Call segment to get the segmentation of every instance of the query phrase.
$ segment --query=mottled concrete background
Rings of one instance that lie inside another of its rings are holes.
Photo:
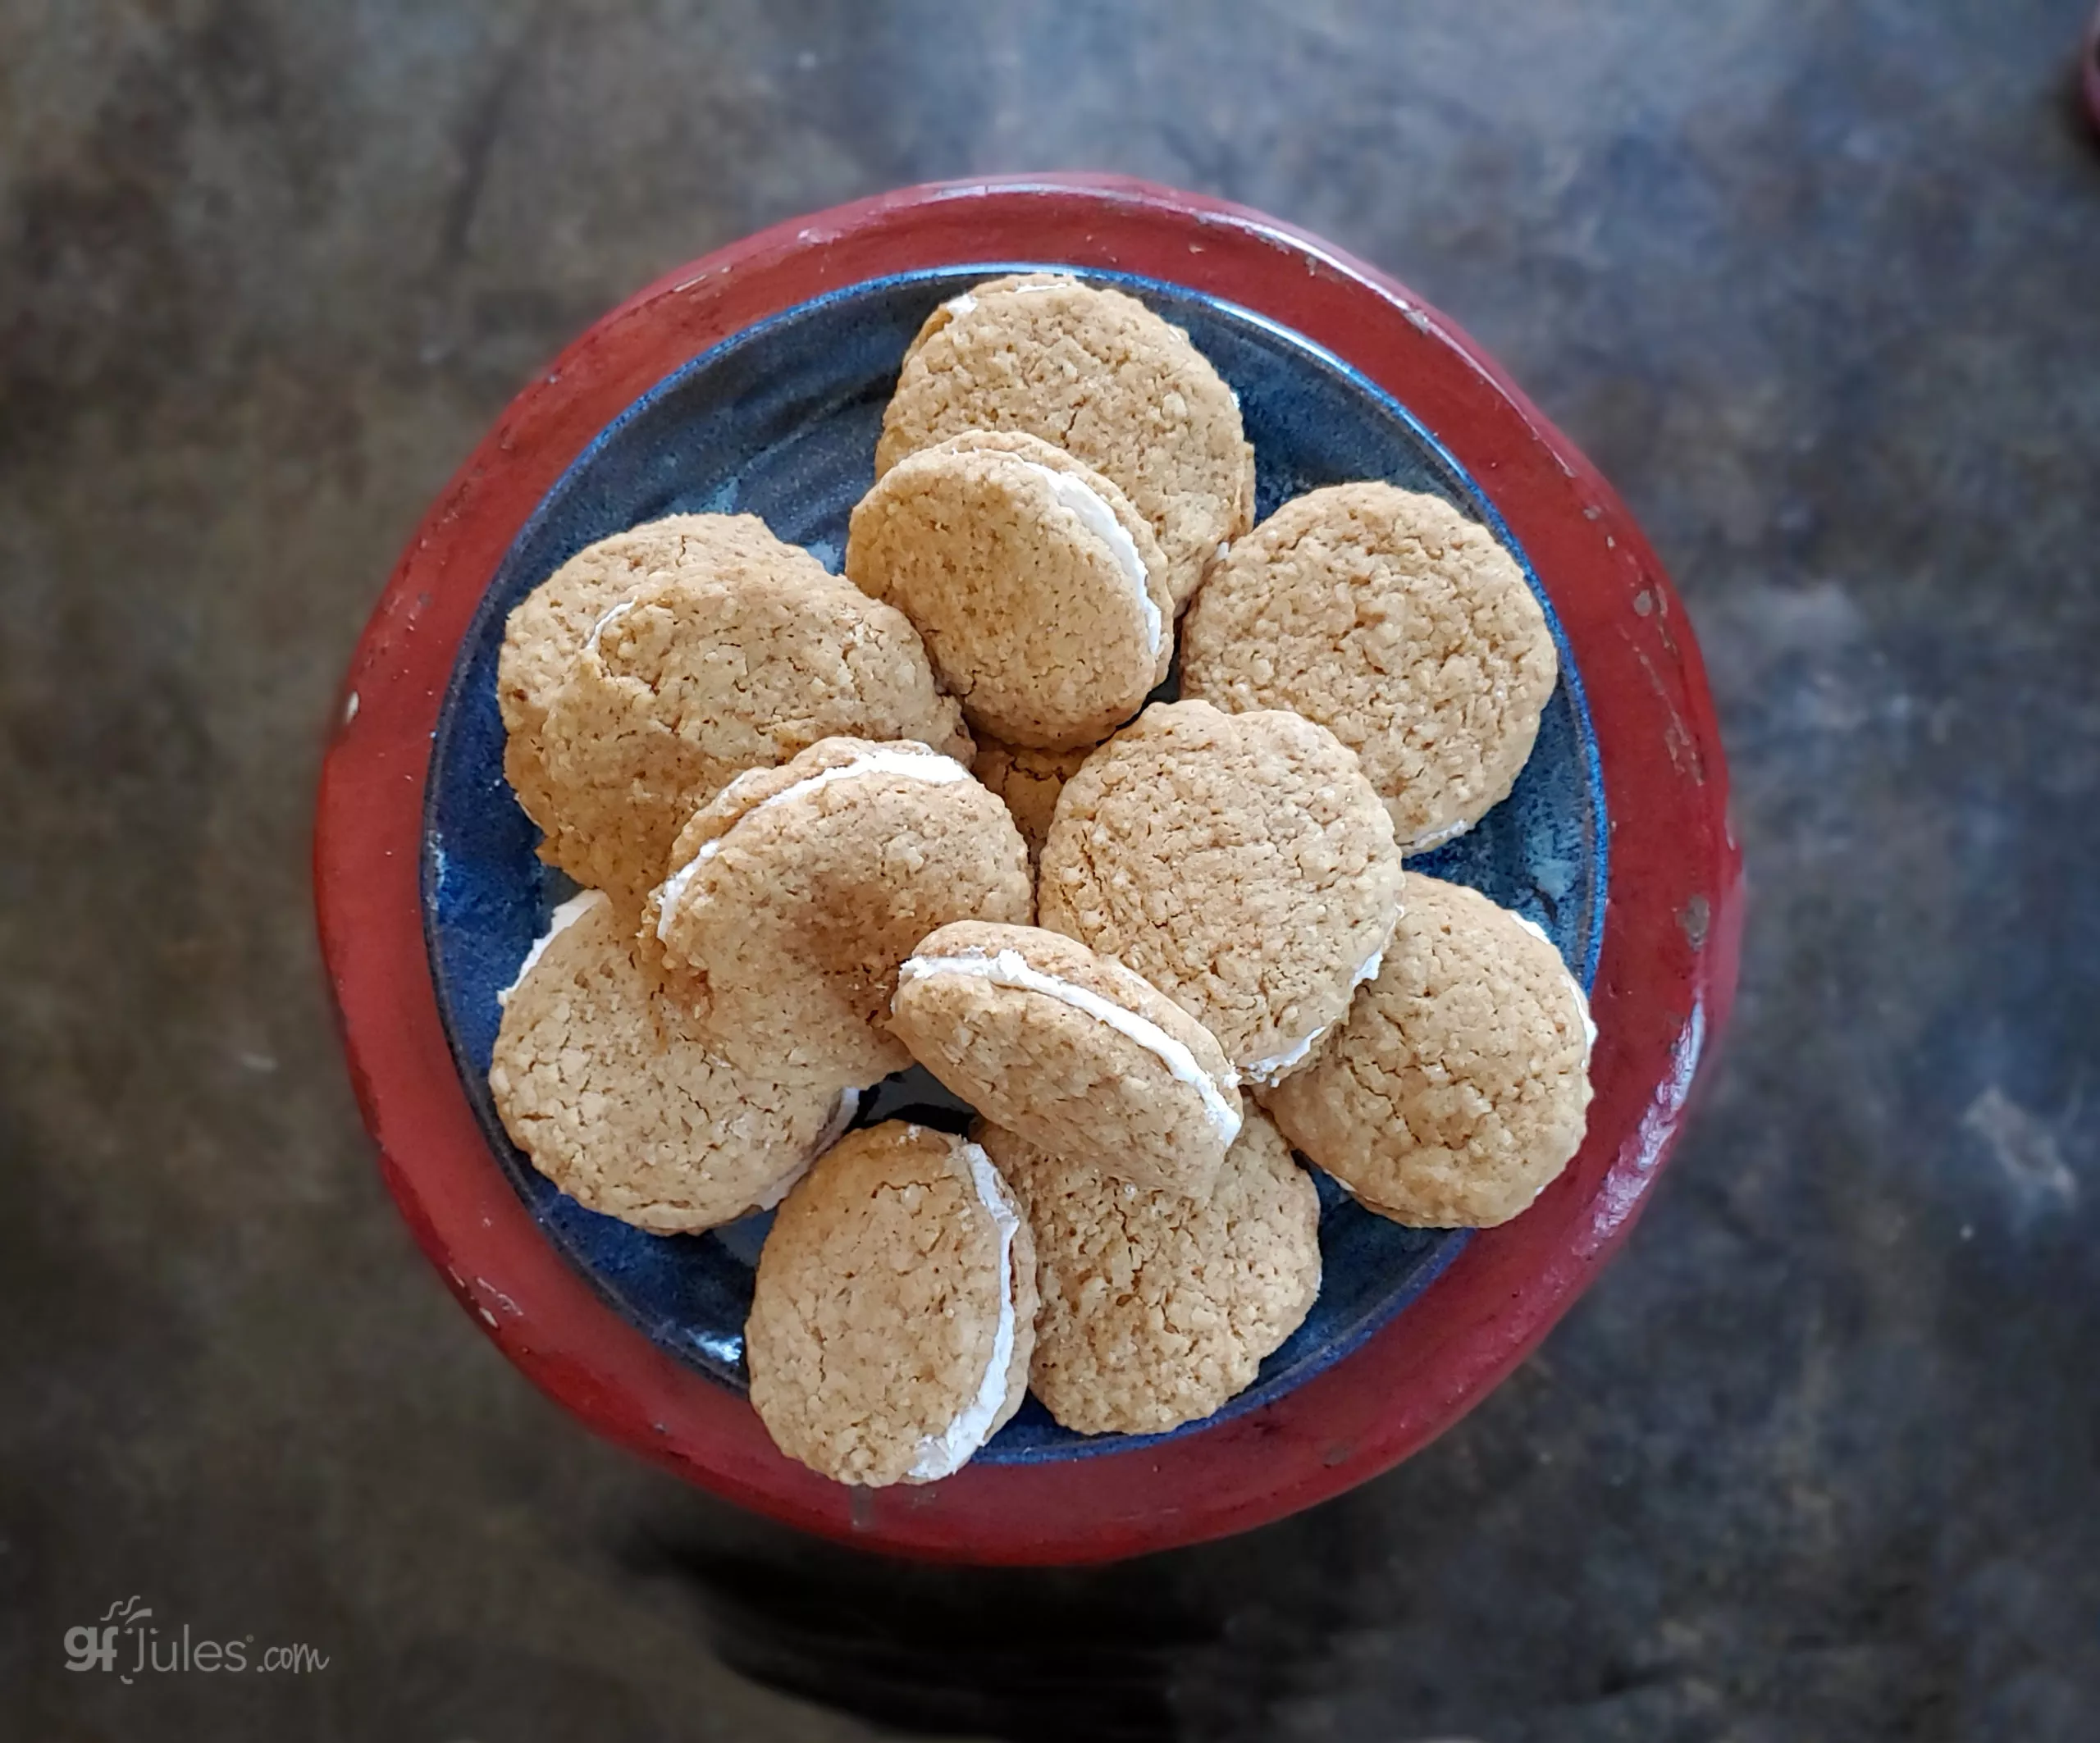
[[[844,1740],[902,1731],[1029,1738],[1475,1739],[1488,1743],[2089,1739],[2100,1734],[2100,1161],[2093,1064],[2100,1028],[2100,157],[2070,99],[2083,0],[1429,0],[1403,4],[517,3],[404,0],[0,0],[0,1732],[34,1740]],[[1755,903],[1736,1036],[1704,1119],[1621,1263],[1515,1380],[1428,1454],[1342,1501],[1246,1539],[1106,1572],[1000,1577],[890,1567],[799,1540],[699,1497],[588,1439],[509,1370],[418,1258],[381,1191],[341,1072],[308,919],[308,810],[331,690],[396,552],[429,496],[539,359],[655,271],[783,216],[916,179],[1050,165],[1128,170],[1272,209],[1395,271],[1472,327],[1618,482],[1677,576],[1704,637],[1728,737]],[[332,1662],[308,1677],[68,1675],[61,1636],[132,1592],[199,1635],[314,1642]]]

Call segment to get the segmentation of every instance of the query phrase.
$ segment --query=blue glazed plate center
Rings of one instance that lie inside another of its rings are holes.
[[[615,1309],[663,1348],[719,1382],[743,1391],[742,1330],[767,1216],[698,1237],[656,1237],[582,1209],[534,1171],[504,1133],[486,1084],[500,1013],[496,1001],[570,883],[535,857],[536,833],[504,781],[495,664],[508,612],[578,549],[607,535],[673,512],[750,512],[838,570],[851,509],[872,482],[875,437],[904,350],[924,318],[943,298],[1013,266],[988,264],[869,281],[783,313],[696,358],[634,403],[565,472],[506,554],[464,639],[434,742],[422,865],[426,929],[440,1003],[461,1075],[496,1161],[546,1234]],[[1489,526],[1518,557],[1553,625],[1564,674],[1517,790],[1477,828],[1409,866],[1472,886],[1543,925],[1586,987],[1593,979],[1605,910],[1606,835],[1596,747],[1569,646],[1529,564],[1478,486],[1398,403],[1331,355],[1263,318],[1181,287],[1110,274],[1084,275],[1135,294],[1188,333],[1238,394],[1257,461],[1258,514],[1319,485],[1371,477],[1442,495]],[[1308,1319],[1212,1423],[1273,1399],[1349,1353],[1415,1298],[1460,1249],[1464,1234],[1408,1230],[1363,1211],[1319,1175],[1324,1285]],[[993,1462],[1033,1462],[1128,1448],[1161,1437],[1080,1437],[1057,1426],[1033,1399],[978,1457]],[[917,1070],[865,1097],[861,1124],[909,1108],[930,1122],[959,1129],[958,1106]]]

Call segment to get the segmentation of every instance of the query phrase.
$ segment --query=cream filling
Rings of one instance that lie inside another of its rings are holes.
[[[499,1006],[505,1005],[539,961],[555,938],[599,905],[609,899],[602,891],[586,890],[557,906],[550,917],[548,930],[532,943],[511,983],[496,994]]]
[[[700,869],[718,852],[736,826],[765,810],[842,781],[878,773],[894,773],[938,785],[972,778],[969,770],[952,758],[930,751],[914,753],[884,747],[856,755],[847,763],[819,771],[755,805],[736,820],[728,832],[703,844],[692,860],[673,874],[658,889],[660,915],[656,929],[659,940],[665,940],[678,902]],[[753,770],[737,779],[749,778]]]
[[[1574,994],[1586,1034],[1586,1063],[1598,1039],[1598,1031],[1591,1015],[1587,996],[1579,980],[1569,971],[1566,976]],[[1519,926],[1552,947],[1559,956],[1559,948],[1541,925],[1520,914],[1508,910]]]
[[[1034,969],[1017,951],[1007,949],[993,954],[909,958],[900,969],[900,984],[940,973],[960,974],[988,979],[996,985],[1043,994],[1105,1023],[1159,1058],[1176,1079],[1197,1088],[1212,1128],[1228,1147],[1237,1138],[1242,1125],[1242,1113],[1227,1099],[1226,1090],[1237,1088],[1236,1080],[1223,1086],[1203,1069],[1189,1047],[1149,1020],[1092,991]]]
[[[857,1112],[861,1091],[851,1088],[842,1091],[828,1123],[814,1141],[802,1165],[769,1187],[754,1204],[756,1211],[775,1209],[828,1150],[839,1139]]]
[[[1321,1025],[1311,1032],[1293,1047],[1284,1052],[1252,1062],[1244,1068],[1245,1075],[1262,1088],[1271,1088],[1283,1073],[1303,1061],[1331,1025]]]
[[[1264,1088],[1271,1087],[1285,1072],[1301,1063],[1331,1025],[1323,1024],[1284,1052],[1253,1062],[1244,1068],[1246,1075]],[[1377,975],[1382,966],[1383,947],[1360,964],[1351,979],[1351,991]]]
[[[1012,1248],[1019,1219],[1006,1199],[1002,1183],[984,1150],[972,1142],[962,1145],[979,1200],[993,1219],[999,1234],[998,1286],[1000,1309],[990,1357],[976,1394],[940,1435],[923,1435],[907,1476],[919,1482],[945,1478],[961,1467],[986,1440],[1007,1396],[1016,1335]]]
[[[1156,659],[1164,637],[1163,616],[1148,591],[1147,568],[1131,536],[1118,519],[1110,504],[1084,480],[1032,461],[1022,460],[1020,463],[1049,482],[1055,500],[1079,517],[1083,525],[1109,546],[1112,556],[1137,596],[1148,635],[1149,655]]]
[[[614,605],[596,620],[585,643],[585,652],[597,651],[603,632],[613,623],[634,609],[636,601],[631,598]]]
[[[973,291],[966,291],[944,302],[942,305],[953,317],[957,318],[973,312],[979,304]],[[1029,283],[1008,286],[999,294],[1008,294],[1048,292],[1062,287],[1058,284]]]
[[[1404,855],[1426,851],[1455,838],[1467,832],[1472,825],[1468,822],[1460,821],[1432,830],[1425,832],[1404,845],[1401,850]]]

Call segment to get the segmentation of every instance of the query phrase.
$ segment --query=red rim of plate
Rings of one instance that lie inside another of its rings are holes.
[[[1726,820],[1726,772],[1700,656],[1675,594],[1630,515],[1595,469],[1458,327],[1386,275],[1261,213],[1124,178],[1054,176],[918,186],[778,226],[668,275],[598,322],[520,394],[427,513],[367,626],[344,684],[320,785],[313,856],[319,929],[354,1086],[388,1186],[425,1252],[511,1361],[594,1429],[714,1493],[793,1525],[872,1549],[959,1561],[1042,1564],[1109,1559],[1244,1531],[1343,1492],[1409,1456],[1477,1403],[1544,1335],[1621,1243],[1655,1181],[1733,994],[1742,910],[1740,857]],[[1332,350],[1403,402],[1494,499],[1553,600],[1577,656],[1599,740],[1611,828],[1612,885],[1593,1006],[1600,1033],[1587,1140],[1569,1170],[1516,1222],[1478,1234],[1422,1297],[1353,1354],[1269,1405],[1204,1432],[1125,1453],[1047,1464],[971,1467],[939,1485],[866,1491],[830,1483],[778,1454],[744,1399],[678,1363],[615,1314],[541,1234],[487,1149],[445,1045],[422,933],[416,870],[432,731],[463,632],[514,536],[564,469],[612,418],[675,367],[754,322],[839,287],[915,269],[1021,258],[1121,271],[1186,285],[1260,312]]]

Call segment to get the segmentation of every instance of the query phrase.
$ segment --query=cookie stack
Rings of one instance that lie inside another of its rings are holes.
[[[1312,491],[1253,527],[1254,470],[1235,395],[1184,334],[1121,293],[1037,273],[984,283],[934,311],[908,351],[838,577],[750,516],[673,515],[583,550],[512,613],[498,673],[509,780],[550,861],[580,883],[507,991],[490,1081],[504,1123],[536,1167],[585,1206],[660,1234],[694,1234],[776,1204],[746,1334],[752,1403],[783,1451],[842,1482],[937,1481],[960,1467],[1034,1391],[1057,1421],[1082,1433],[1158,1432],[1214,1412],[1303,1321],[1320,1288],[1317,1195],[1293,1147],[1374,1211],[1417,1226],[1488,1225],[1518,1214],[1564,1168],[1582,1138],[1593,1035],[1582,995],[1544,933],[1472,892],[1402,871],[1402,858],[1468,828],[1510,791],[1558,675],[1544,616],[1507,551],[1443,501],[1368,482]],[[851,1130],[862,1092],[915,1061],[977,1111],[966,1136],[897,1121]],[[1180,643],[1180,700],[1147,705]]]

